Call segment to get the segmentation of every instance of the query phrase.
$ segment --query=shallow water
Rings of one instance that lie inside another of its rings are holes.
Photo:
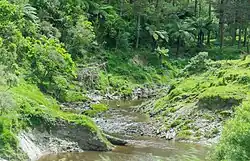
[[[205,160],[205,155],[208,150],[204,147],[199,145],[183,143],[165,142],[164,141],[160,143],[152,140],[151,139],[152,145],[148,146],[144,141],[136,146],[131,145],[127,146],[119,146],[115,148],[112,152],[93,152],[73,153],[53,154],[43,157],[38,161],[172,161],[201,160]],[[163,144],[164,142],[164,146],[159,144]],[[156,146],[158,143],[159,147]]]
[[[118,146],[111,152],[93,152],[73,153],[53,154],[45,156],[39,159],[39,161],[185,161],[190,160],[194,161],[197,160],[204,161],[209,148],[202,145],[189,143],[177,142],[145,136],[140,136],[126,137],[118,131],[118,133],[116,132],[116,136],[127,139],[129,145],[123,146]],[[149,120],[147,116],[139,113],[132,112],[132,108],[139,104],[143,101],[112,101],[108,103],[113,111],[110,112],[104,115],[102,119],[112,120],[118,117],[125,117],[133,121],[138,122],[148,122]],[[112,126],[106,129],[113,128],[113,124]],[[120,120],[113,120],[118,122]],[[122,127],[122,121],[120,125]],[[125,129],[121,129],[122,132]],[[105,132],[105,128],[103,129]]]

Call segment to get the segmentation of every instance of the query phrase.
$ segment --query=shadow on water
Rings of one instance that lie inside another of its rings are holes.
[[[73,153],[51,154],[43,157],[38,160],[41,161],[190,161],[204,161],[209,148],[205,146],[197,144],[179,142],[169,141],[162,139],[144,136],[137,136],[128,141],[128,145],[124,146],[117,146],[113,151],[109,152],[91,152]],[[115,119],[118,117],[124,117],[131,118],[136,122],[148,122],[147,116],[142,114],[133,112],[134,107],[141,104],[144,100],[137,100],[135,101],[114,101],[104,102],[109,105],[111,109],[108,113],[103,116],[103,119]],[[122,137],[118,132],[118,136]],[[114,120],[116,122],[120,120]]]

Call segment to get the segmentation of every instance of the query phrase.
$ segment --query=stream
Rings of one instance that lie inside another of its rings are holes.
[[[138,100],[133,101],[113,101],[105,102],[111,107],[108,111],[98,116],[94,119],[97,125],[106,133],[117,137],[125,140],[129,143],[125,146],[116,146],[113,151],[109,152],[92,152],[72,153],[52,154],[42,157],[37,161],[178,161],[195,160],[204,161],[209,148],[203,145],[198,144],[170,141],[163,139],[155,137],[157,132],[157,127],[159,123],[153,120],[146,115],[140,113],[134,112],[137,105],[139,105],[144,101]]]

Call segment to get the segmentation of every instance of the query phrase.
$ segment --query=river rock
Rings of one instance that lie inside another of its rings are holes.
[[[175,138],[176,136],[176,131],[175,133],[174,129],[170,129],[169,132],[168,130],[165,136],[165,137],[167,140],[171,140]]]
[[[78,125],[64,121],[59,121],[53,129],[51,129],[50,133],[56,137],[59,138],[72,141],[75,142],[77,142],[79,147],[84,150],[104,151],[111,150],[111,146],[110,148],[100,137],[97,137],[97,134],[89,128],[84,126]]]
[[[126,145],[128,142],[119,138],[106,134],[103,135],[109,140],[107,141],[109,141],[114,145]]]

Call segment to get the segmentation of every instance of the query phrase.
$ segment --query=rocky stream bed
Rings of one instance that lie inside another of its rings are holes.
[[[75,153],[69,152],[58,154],[51,154],[43,157],[38,160],[40,161],[62,160],[67,161],[71,160],[74,161],[100,161],[98,160],[107,161],[155,161],[162,160],[160,161],[171,160],[196,159],[205,160],[205,155],[208,151],[207,147],[201,144],[189,143],[170,141],[160,135],[158,129],[160,126],[160,122],[154,120],[147,115],[135,112],[138,105],[145,101],[142,100],[136,100],[132,101],[110,101],[104,102],[110,105],[109,110],[95,117],[94,120],[98,126],[102,129],[104,133],[108,135],[108,137],[113,136],[120,139],[114,144],[126,144],[125,146],[121,146],[117,145],[112,151],[108,152],[80,152]],[[114,141],[113,139],[110,140]]]

